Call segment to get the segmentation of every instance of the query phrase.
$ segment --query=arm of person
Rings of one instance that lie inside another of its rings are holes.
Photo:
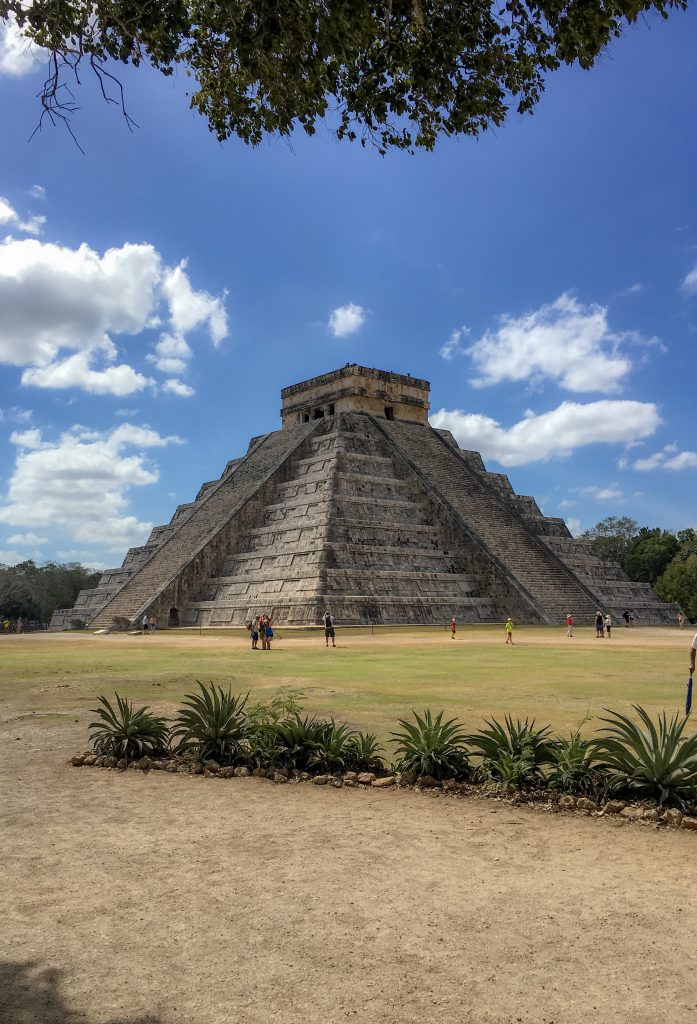
[[[695,672],[695,665],[697,653],[697,632],[693,639],[691,647],[690,656],[690,676]]]

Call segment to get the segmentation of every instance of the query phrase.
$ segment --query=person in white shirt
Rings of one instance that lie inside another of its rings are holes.
[[[695,673],[695,664],[697,652],[697,632],[694,637],[691,645],[690,658],[690,667],[689,671],[691,676]]]

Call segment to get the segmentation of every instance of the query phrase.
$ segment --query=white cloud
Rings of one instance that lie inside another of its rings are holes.
[[[36,199],[45,200],[46,198],[46,190],[42,185],[34,184],[29,190],[30,195]]]
[[[46,388],[78,388],[94,394],[129,395],[154,383],[125,362],[116,364],[118,351],[113,338],[120,335],[135,336],[164,322],[158,313],[164,305],[172,331],[162,334],[150,359],[164,374],[181,374],[193,353],[183,333],[205,325],[216,346],[228,332],[223,300],[193,289],[186,274],[184,261],[174,269],[165,266],[159,253],[150,244],[127,244],[100,254],[84,243],[76,249],[51,243],[7,238],[0,246],[0,362],[26,367],[21,383]]]
[[[10,13],[6,20],[0,20],[0,74],[17,77],[31,72],[37,63],[46,59],[47,52],[30,41],[18,27],[14,14]]]
[[[609,327],[606,308],[595,304],[583,305],[572,295],[564,293],[557,300],[519,318],[504,314],[496,330],[487,332],[467,349],[479,374],[470,382],[477,387],[485,387],[507,381],[529,381],[536,383],[550,379],[568,391],[612,393],[619,391],[632,366],[632,360],[620,351],[622,343],[659,344],[656,339],[645,339],[633,332],[615,333]]]
[[[573,536],[576,537],[580,535],[582,531],[582,525],[581,520],[575,517],[567,517],[565,520],[567,527]]]
[[[29,368],[22,373],[21,384],[44,388],[60,389],[78,388],[92,394],[101,395],[107,394],[123,397],[142,390],[155,382],[137,372],[128,364],[121,364],[96,371],[90,365],[91,353],[77,353],[62,361],[51,363],[45,366]]]
[[[523,465],[553,458],[566,458],[577,448],[596,443],[623,443],[633,438],[652,436],[661,421],[655,404],[624,400],[602,400],[586,404],[565,402],[553,410],[541,414],[527,413],[523,419],[508,429],[484,414],[442,409],[430,417],[431,426],[451,430],[461,447],[479,451],[486,458],[494,459],[505,466]]]
[[[27,560],[26,552],[21,552],[10,549],[0,549],[0,565],[14,565]]]
[[[691,293],[693,292],[697,292],[697,264],[689,271],[682,283],[682,287],[687,291]]]
[[[141,522],[128,512],[128,492],[130,488],[153,484],[160,478],[157,467],[147,463],[143,450],[181,442],[178,437],[163,437],[150,427],[125,423],[105,433],[75,426],[54,441],[44,440],[38,432],[27,432],[13,436],[18,451],[5,502],[0,505],[0,522],[17,525],[25,529],[55,527],[63,529],[71,540],[84,544],[95,544],[117,551],[144,542],[153,526],[148,522]]]
[[[675,472],[684,470],[697,468],[697,452],[691,451],[679,451],[677,444],[668,444],[661,450],[645,458],[635,460],[632,467],[636,470],[645,472],[657,469],[667,469]]]
[[[12,535],[6,539],[6,543],[22,546],[31,546],[33,547],[42,545],[48,543],[48,538],[40,536],[34,533],[28,532]]]
[[[195,393],[195,389],[184,383],[176,379],[167,379],[162,386],[163,391],[177,395],[181,397],[192,397]]]
[[[344,337],[354,333],[362,327],[365,321],[366,315],[366,310],[362,307],[350,302],[348,304],[338,307],[331,311],[329,318],[328,325],[330,330],[335,337]]]
[[[452,361],[454,357],[466,355],[468,351],[467,345],[462,344],[462,339],[468,337],[470,333],[469,327],[462,327],[457,329],[453,330],[447,342],[443,345],[439,351],[439,355],[446,361]]]
[[[11,227],[15,227],[26,234],[39,235],[47,219],[43,216],[33,216],[24,221],[5,197],[0,196],[0,225],[7,225]]]
[[[587,486],[587,487],[575,489],[579,493],[593,497],[596,501],[607,501],[620,500],[624,498],[623,492],[616,486],[605,487],[593,486]]]
[[[206,322],[212,339],[216,347],[228,334],[227,316],[224,307],[226,292],[218,299],[204,291],[194,291],[185,272],[187,261],[183,259],[178,266],[167,271],[162,282],[162,291],[169,305],[171,323],[175,334],[182,335],[193,330]]]
[[[32,429],[21,432],[17,431],[12,432],[10,439],[11,443],[24,448],[31,449],[37,449],[44,446],[42,439],[41,431],[37,429]]]

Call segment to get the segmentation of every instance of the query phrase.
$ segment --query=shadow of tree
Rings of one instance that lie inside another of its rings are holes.
[[[43,967],[37,961],[13,962],[0,960],[0,1024],[79,1024],[89,1024],[89,1018],[81,1012],[72,1010],[66,1005],[60,990],[62,972],[54,968]],[[148,1015],[138,1017],[121,1017],[111,1020],[107,1024],[163,1024],[160,1016]]]

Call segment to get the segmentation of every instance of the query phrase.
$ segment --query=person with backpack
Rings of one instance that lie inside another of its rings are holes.
[[[326,610],[323,619],[325,634],[325,639],[326,647],[329,647],[329,640],[331,637],[332,647],[336,647],[335,640],[335,631],[333,618],[329,610]]]

